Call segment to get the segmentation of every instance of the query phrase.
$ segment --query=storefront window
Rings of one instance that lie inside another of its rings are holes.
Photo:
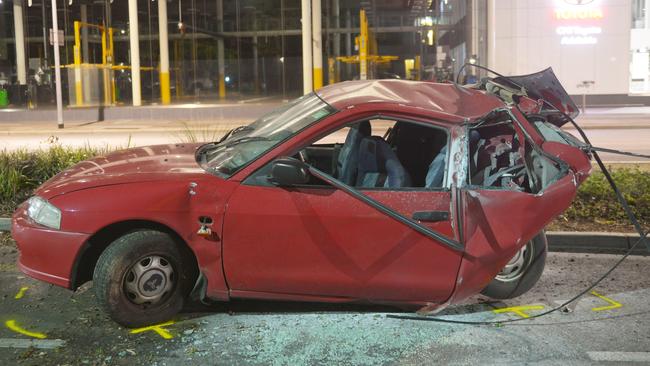
[[[632,7],[632,20],[631,39],[630,62],[630,93],[650,93],[650,18],[648,15],[648,7],[650,4],[649,0],[633,0]]]

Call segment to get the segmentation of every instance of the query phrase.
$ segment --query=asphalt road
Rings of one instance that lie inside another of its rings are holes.
[[[338,364],[345,365],[411,365],[434,364],[468,365],[485,364],[513,365],[528,364],[539,365],[650,364],[650,257],[632,256],[609,278],[596,288],[597,293],[584,296],[570,313],[555,313],[541,318],[496,326],[457,325],[434,322],[387,319],[386,314],[410,315],[400,310],[376,306],[257,302],[236,302],[210,306],[192,305],[170,324],[133,332],[110,321],[95,305],[92,289],[87,286],[75,293],[30,279],[19,273],[15,267],[16,253],[13,243],[0,246],[0,365],[81,365],[203,365],[207,364],[268,365]],[[524,306],[524,314],[537,314],[572,296],[601,274],[619,258],[612,255],[550,253],[546,270],[537,286],[520,298],[503,302],[489,302],[480,296],[470,299],[466,304],[451,307],[437,316],[451,320],[503,321],[522,317],[511,311],[494,312],[499,309]]]

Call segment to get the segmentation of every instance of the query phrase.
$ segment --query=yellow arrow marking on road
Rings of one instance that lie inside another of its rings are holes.
[[[29,287],[24,286],[26,287],[21,287],[17,294],[15,295],[15,299],[21,299],[24,295],[26,291],[27,291]]]
[[[9,329],[13,331],[30,337],[41,339],[45,339],[46,335],[42,333],[28,331],[20,327],[16,324],[15,320],[8,320],[4,323]]]
[[[523,311],[536,310],[540,310],[544,309],[544,305],[529,305],[525,306],[518,306],[496,309],[492,311],[497,314],[511,312],[516,314],[522,317],[523,318],[529,318],[530,316],[526,313]]]
[[[166,329],[162,328],[162,327],[174,324],[174,321],[168,321],[168,322],[136,329],[134,329],[129,333],[134,334],[136,334],[148,331],[153,331],[155,332],[163,338],[166,339],[172,339],[173,337]]]
[[[615,301],[600,294],[595,291],[592,291],[591,294],[607,302],[612,305],[610,305],[601,307],[598,307],[592,308],[592,311],[600,311],[609,310],[622,307],[622,304]]]

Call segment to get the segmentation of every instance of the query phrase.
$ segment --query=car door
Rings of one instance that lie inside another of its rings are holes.
[[[268,166],[255,173],[239,186],[230,198],[224,222],[224,271],[233,296],[268,297],[284,297],[297,296],[301,298],[320,297],[365,299],[379,301],[442,302],[448,299],[454,288],[462,252],[419,232],[372,206],[339,189],[322,185],[283,187],[271,185],[266,179],[269,170]],[[425,219],[420,223],[446,238],[455,238],[452,207],[452,191],[448,189],[407,189],[374,188],[358,190],[364,195],[408,218],[418,213]],[[426,215],[433,213],[438,217],[430,222],[426,221]]]
[[[505,120],[496,116],[494,124],[489,120],[479,128],[471,130],[470,135],[475,134],[474,146],[469,147],[471,163],[470,184],[458,191],[462,207],[459,214],[463,219],[461,225],[465,246],[465,255],[458,274],[460,283],[453,297],[457,302],[482,290],[522,246],[539,234],[552,219],[568,208],[577,191],[577,176],[565,163],[543,152],[525,133],[511,114]],[[481,150],[475,146],[485,148],[486,156],[481,159]],[[482,169],[482,159],[488,166]],[[517,175],[527,178],[517,181]],[[488,141],[498,141],[496,146]],[[482,173],[492,167],[492,172]],[[504,148],[506,144],[513,149]],[[518,171],[516,166],[523,166]]]

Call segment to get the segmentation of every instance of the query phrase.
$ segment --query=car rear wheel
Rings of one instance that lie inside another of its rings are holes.
[[[533,287],[539,279],[544,269],[547,250],[547,239],[543,231],[521,248],[495,277],[481,293],[486,296],[496,299],[510,299],[522,295]]]
[[[196,278],[197,272],[195,263],[188,250],[184,250],[167,234],[158,231],[142,230],[129,233],[117,239],[101,254],[94,271],[93,285],[99,303],[115,322],[128,327],[135,327],[158,323],[168,320],[181,310]]]

